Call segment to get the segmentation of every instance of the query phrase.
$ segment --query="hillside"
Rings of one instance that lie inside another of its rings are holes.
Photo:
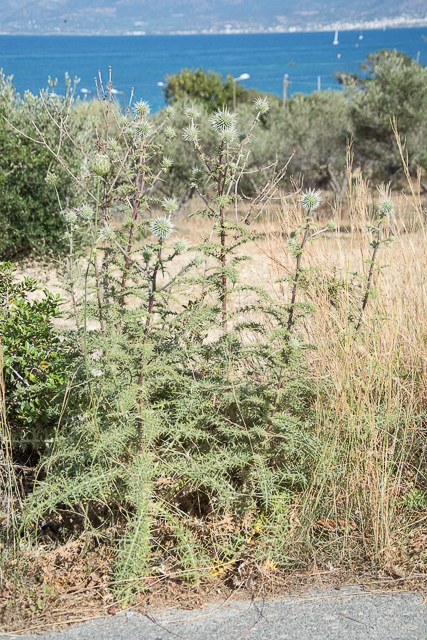
[[[341,0],[327,3],[323,0],[303,0],[297,4],[290,0],[266,0],[261,3],[255,0],[159,0],[155,3],[147,0],[3,0],[0,18],[0,33],[68,34],[87,33],[148,33],[262,31],[312,30],[323,29],[337,25],[344,28],[352,25],[365,27],[420,24],[427,24],[427,14],[424,0],[361,0],[356,4]]]

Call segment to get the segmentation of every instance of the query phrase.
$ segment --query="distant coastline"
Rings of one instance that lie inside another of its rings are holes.
[[[383,29],[421,28],[427,26],[427,15],[423,17],[406,15],[393,18],[379,18],[367,21],[351,22],[340,21],[323,24],[306,22],[300,25],[287,26],[280,24],[267,27],[248,27],[234,23],[225,24],[220,27],[212,27],[200,30],[141,30],[119,29],[115,30],[93,29],[83,30],[78,28],[74,31],[58,27],[55,29],[45,30],[40,26],[34,23],[29,29],[11,30],[0,29],[0,36],[33,36],[37,35],[44,36],[57,36],[61,35],[68,36],[155,36],[224,35],[255,34],[308,33],[342,31],[363,31]]]

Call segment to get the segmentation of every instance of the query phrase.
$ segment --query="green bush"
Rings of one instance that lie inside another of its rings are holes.
[[[65,225],[59,202],[71,205],[78,203],[80,195],[71,176],[80,174],[84,165],[76,163],[69,138],[61,141],[61,145],[64,161],[62,165],[55,163],[51,153],[42,143],[41,134],[52,149],[58,149],[62,130],[53,123],[52,114],[59,114],[68,127],[70,135],[75,141],[88,147],[96,143],[90,125],[97,113],[92,105],[79,102],[69,111],[69,104],[73,99],[74,88],[67,76],[67,90],[65,96],[49,98],[49,89],[44,90],[39,97],[26,92],[22,99],[14,88],[11,77],[6,78],[0,71],[0,189],[2,196],[0,200],[0,223],[2,230],[0,238],[0,259],[7,260],[24,251],[32,251],[45,258],[62,253],[67,245],[64,241]],[[92,136],[92,140],[88,140],[88,135]]]
[[[14,435],[15,442],[27,445],[31,443],[34,448],[42,447],[46,439],[52,435],[52,429],[57,423],[62,399],[56,399],[66,383],[66,365],[71,349],[62,344],[55,331],[52,321],[59,313],[60,299],[39,285],[36,280],[27,277],[20,281],[15,278],[14,271],[11,264],[2,262],[0,266],[0,341],[3,363],[3,377],[6,388],[6,417]],[[43,299],[31,299],[31,294],[38,291],[43,291]]]
[[[233,82],[232,78],[229,74],[226,80],[223,80],[221,74],[211,71],[204,71],[201,67],[197,69],[183,69],[179,73],[165,76],[166,85],[163,91],[165,98],[167,104],[171,104],[180,99],[187,98],[200,102],[211,112],[218,108],[225,106],[232,106],[233,96]],[[235,84],[236,98],[240,98],[245,90],[236,80]]]

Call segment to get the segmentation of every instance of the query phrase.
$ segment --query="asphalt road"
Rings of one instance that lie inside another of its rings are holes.
[[[212,604],[202,610],[186,611],[174,608],[146,616],[131,611],[84,623],[62,631],[53,631],[38,635],[19,636],[28,640],[171,640],[177,639],[194,640],[410,640],[427,640],[427,602],[423,595],[403,593],[368,593],[353,587],[346,587],[338,591],[329,589],[275,599],[260,599],[252,601],[230,601],[224,604]],[[2,636],[11,639],[18,636]]]

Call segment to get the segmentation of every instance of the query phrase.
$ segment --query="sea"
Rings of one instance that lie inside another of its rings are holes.
[[[148,100],[154,111],[165,105],[162,84],[168,74],[173,74],[184,68],[200,67],[237,78],[243,74],[249,74],[249,78],[240,82],[245,86],[283,96],[284,76],[287,75],[287,97],[299,92],[307,94],[317,90],[336,90],[341,88],[333,74],[338,71],[356,72],[368,53],[387,48],[401,51],[427,66],[427,41],[422,38],[427,32],[427,28],[407,28],[359,31],[323,32],[264,34],[146,36],[0,36],[0,67],[7,76],[13,76],[13,83],[20,94],[28,90],[36,94],[48,85],[48,77],[58,78],[55,93],[60,94],[65,91],[65,73],[80,79],[77,89],[82,99],[91,99],[95,91],[94,79],[100,72],[104,82],[108,80],[110,66],[112,71],[112,79],[120,104],[123,98],[128,102],[133,87],[134,98]],[[334,44],[336,34],[339,44]]]

